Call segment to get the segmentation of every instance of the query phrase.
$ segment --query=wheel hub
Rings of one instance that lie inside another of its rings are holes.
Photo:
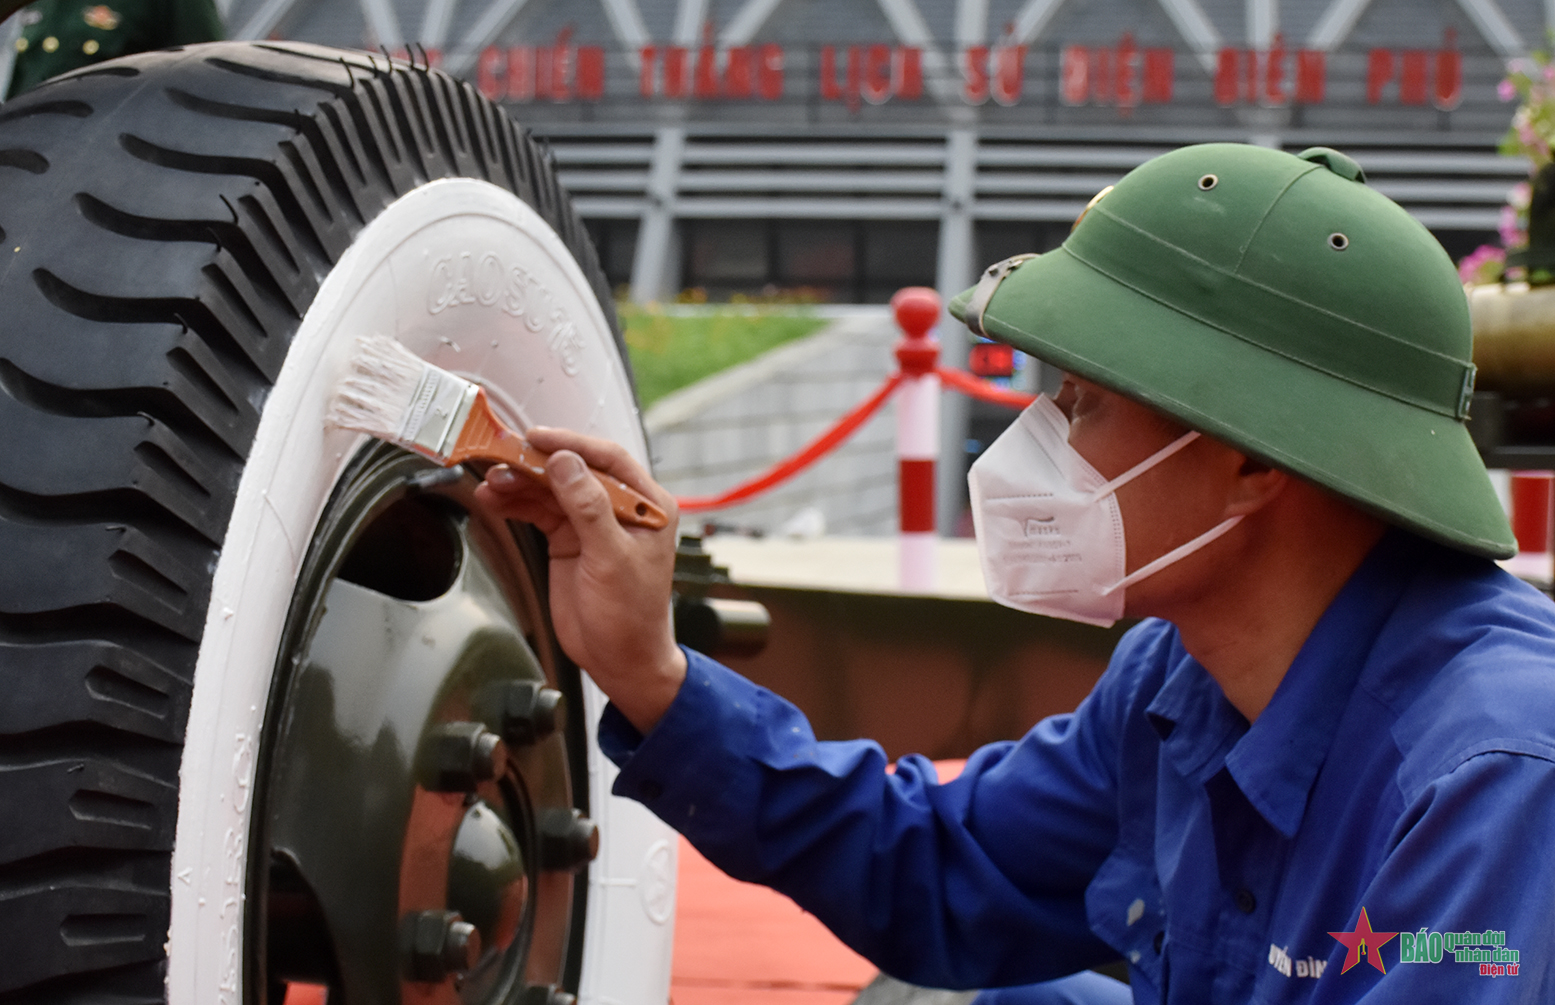
[[[573,904],[574,876],[597,848],[597,830],[577,812],[565,737],[566,705],[529,556],[510,527],[486,517],[473,503],[474,476],[437,468],[394,448],[366,447],[343,478],[315,539],[294,603],[269,723],[268,759],[262,767],[253,888],[260,892],[259,965],[273,1005],[284,981],[326,984],[335,1003],[476,1003],[508,1001],[560,983]]]

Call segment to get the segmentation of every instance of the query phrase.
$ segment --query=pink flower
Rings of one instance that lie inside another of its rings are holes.
[[[1517,211],[1510,206],[1503,206],[1500,211],[1498,230],[1504,246],[1509,247],[1519,246],[1526,243],[1526,235],[1521,228]]]
[[[1498,279],[1504,266],[1506,252],[1502,249],[1489,245],[1482,245],[1459,262],[1459,276],[1464,283],[1492,282]]]
[[[1549,145],[1538,133],[1531,124],[1524,108],[1514,117],[1513,126],[1528,155],[1537,162],[1547,162],[1551,159]]]
[[[1507,79],[1503,79],[1497,86],[1497,92],[1501,101],[1513,101],[1517,96],[1517,92],[1515,87],[1511,81]]]
[[[1531,203],[1531,185],[1527,182],[1519,182],[1508,191],[1507,202],[1510,207],[1520,212],[1527,210]]]

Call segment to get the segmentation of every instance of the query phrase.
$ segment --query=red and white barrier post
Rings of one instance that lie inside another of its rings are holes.
[[[1555,574],[1555,505],[1555,473],[1548,471],[1512,471],[1510,478],[1511,523],[1520,551],[1509,567],[1516,575],[1548,582]]]
[[[894,348],[902,378],[896,392],[897,449],[899,463],[899,587],[905,592],[932,592],[937,580],[935,501],[935,465],[939,444],[939,377],[936,371],[940,345],[928,335],[941,316],[941,298],[932,288],[910,287],[898,291],[890,302],[897,323],[905,335]]]

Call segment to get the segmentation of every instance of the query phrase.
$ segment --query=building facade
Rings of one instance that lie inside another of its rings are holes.
[[[1496,92],[1508,63],[1547,43],[1554,0],[221,0],[231,37],[296,39],[412,55],[468,79],[550,143],[565,182],[594,235],[607,273],[621,292],[646,303],[698,289],[710,299],[793,290],[826,302],[882,302],[901,285],[933,285],[947,295],[966,287],[988,261],[1055,246],[1092,195],[1147,158],[1184,143],[1217,140],[1255,143],[1297,151],[1312,145],[1336,146],[1357,158],[1373,186],[1407,207],[1456,258],[1493,236],[1508,189],[1526,176],[1526,163],[1495,153],[1513,110]],[[952,400],[946,406],[946,513],[960,480],[968,412]],[[967,358],[963,330],[947,324],[940,334],[950,362]]]
[[[613,280],[645,302],[699,287],[712,299],[795,287],[826,301],[878,302],[907,282],[961,289],[984,261],[1055,245],[1089,197],[1141,160],[1182,143],[1222,139],[1284,147],[1337,146],[1358,157],[1374,185],[1406,206],[1459,255],[1495,230],[1498,208],[1525,166],[1494,154],[1512,109],[1496,95],[1506,62],[1544,44],[1554,6],[1530,0],[631,0],[230,0],[225,9],[232,37],[278,37],[413,53],[470,80],[550,142]]]

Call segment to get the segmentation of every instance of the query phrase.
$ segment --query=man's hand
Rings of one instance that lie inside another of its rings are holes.
[[[637,729],[646,734],[670,706],[686,674],[686,661],[674,641],[670,607],[678,511],[675,501],[619,444],[565,430],[535,426],[525,434],[534,447],[552,454],[547,464],[551,490],[501,465],[490,470],[476,494],[480,503],[497,516],[533,523],[549,540],[551,611],[560,644],[574,662],[583,667]],[[669,515],[667,527],[657,530],[620,525],[605,490],[587,470],[586,464],[616,477],[649,498]]]

